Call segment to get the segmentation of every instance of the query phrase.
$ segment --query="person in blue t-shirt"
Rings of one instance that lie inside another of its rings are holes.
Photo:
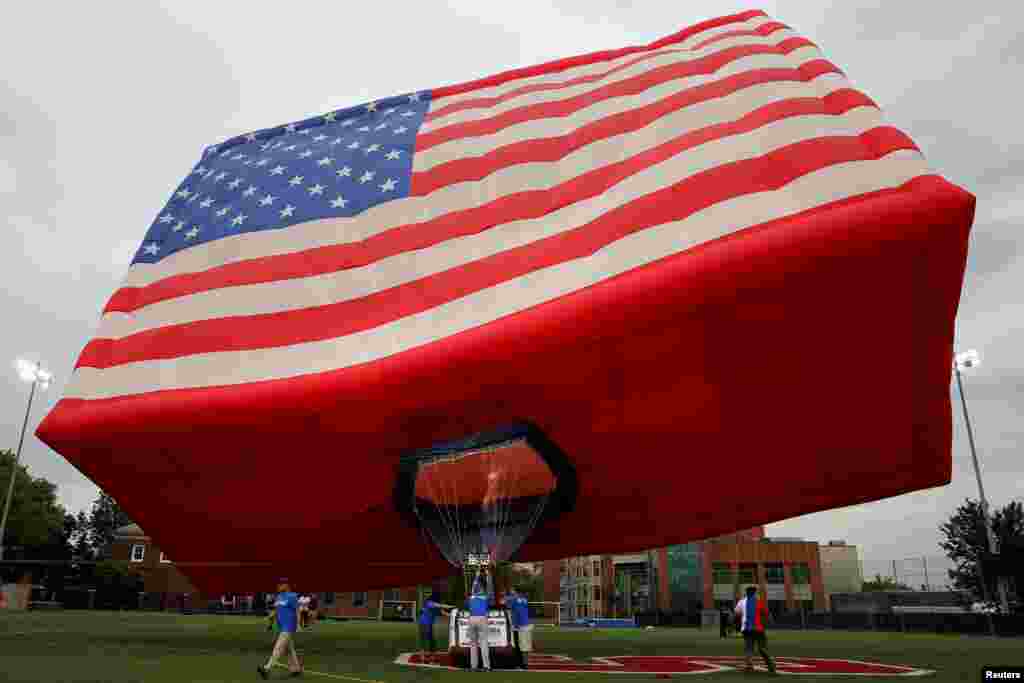
[[[482,663],[484,671],[490,671],[488,612],[490,607],[487,586],[486,575],[478,574],[469,597],[466,602],[466,606],[469,612],[468,623],[468,633],[470,649],[470,668],[476,671],[478,660],[478,649],[482,659]]]
[[[434,636],[434,623],[439,614],[447,616],[449,613],[441,609],[447,605],[441,605],[439,595],[434,591],[424,603],[418,621],[420,640],[421,645],[427,645],[427,652],[432,653],[436,651],[436,644]]]
[[[282,577],[279,581],[277,598],[274,604],[276,611],[276,622],[280,631],[276,640],[272,654],[266,665],[257,667],[258,672],[262,678],[266,679],[270,670],[287,652],[289,660],[289,669],[293,677],[301,676],[302,670],[294,645],[294,635],[298,626],[298,595],[291,591],[288,579]]]
[[[513,586],[506,596],[505,605],[510,610],[513,632],[514,644],[518,660],[519,669],[527,669],[527,653],[532,652],[532,634],[533,626],[530,622],[528,604],[528,598],[522,594],[517,586]]]

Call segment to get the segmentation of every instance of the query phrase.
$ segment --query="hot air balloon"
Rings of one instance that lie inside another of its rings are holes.
[[[644,550],[944,484],[951,476],[950,358],[975,197],[929,170],[918,148],[809,41],[760,11],[706,21],[650,44],[569,58],[466,83],[392,97],[241,136],[207,149],[149,229],[61,398],[37,435],[113,496],[204,592],[262,590],[283,573],[302,586],[360,590],[423,583],[481,558],[529,561],[583,554]]]

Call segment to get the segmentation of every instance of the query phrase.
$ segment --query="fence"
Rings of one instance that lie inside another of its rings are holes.
[[[951,587],[947,572],[955,566],[948,557],[938,555],[931,556],[917,556],[893,559],[865,559],[862,564],[864,581],[873,581],[876,576],[891,580],[915,590],[925,590],[936,591],[947,590]]]

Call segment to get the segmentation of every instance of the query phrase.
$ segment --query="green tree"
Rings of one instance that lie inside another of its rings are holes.
[[[25,466],[19,463],[15,468],[15,456],[13,450],[0,451],[0,495],[5,497],[12,474],[15,478],[4,541],[6,548],[17,547],[22,548],[16,553],[5,553],[6,558],[19,557],[26,559],[70,559],[70,537],[74,532],[74,520],[57,501],[57,486],[46,479],[32,477]],[[0,507],[4,501],[0,499]]]
[[[121,509],[113,497],[102,491],[100,495],[94,502],[87,518],[85,547],[89,550],[92,558],[99,559],[105,559],[109,558],[116,530],[121,527],[133,523],[125,511]]]
[[[980,502],[966,499],[964,504],[957,508],[948,521],[939,526],[944,539],[939,545],[957,566],[948,573],[955,589],[968,592],[973,602],[981,601],[983,597],[982,585],[979,576],[979,562],[985,558],[989,550],[987,532],[982,521]],[[1024,538],[1024,511],[1020,501],[1014,501],[995,511],[990,520],[991,526],[1001,550],[1018,547]],[[997,580],[995,572],[989,571],[984,573],[990,604],[995,605]]]
[[[899,582],[892,578],[886,577],[876,574],[874,579],[863,582],[863,591],[868,592],[881,591],[913,590],[908,586]]]

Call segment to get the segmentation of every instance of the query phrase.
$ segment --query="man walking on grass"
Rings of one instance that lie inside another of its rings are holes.
[[[765,625],[770,619],[770,614],[764,601],[757,598],[756,588],[751,586],[746,589],[746,597],[741,599],[737,604],[735,611],[736,615],[741,618],[740,628],[743,635],[746,671],[754,671],[752,661],[755,643],[769,671],[775,674],[775,664],[767,651],[766,644]]]
[[[294,637],[298,624],[298,596],[290,590],[290,586],[287,579],[283,578],[279,580],[277,599],[275,603],[276,611],[276,622],[280,631],[276,640],[271,657],[265,666],[258,666],[257,671],[263,679],[267,679],[270,671],[287,653],[289,660],[289,668],[292,677],[302,676],[302,669],[294,646]]]

